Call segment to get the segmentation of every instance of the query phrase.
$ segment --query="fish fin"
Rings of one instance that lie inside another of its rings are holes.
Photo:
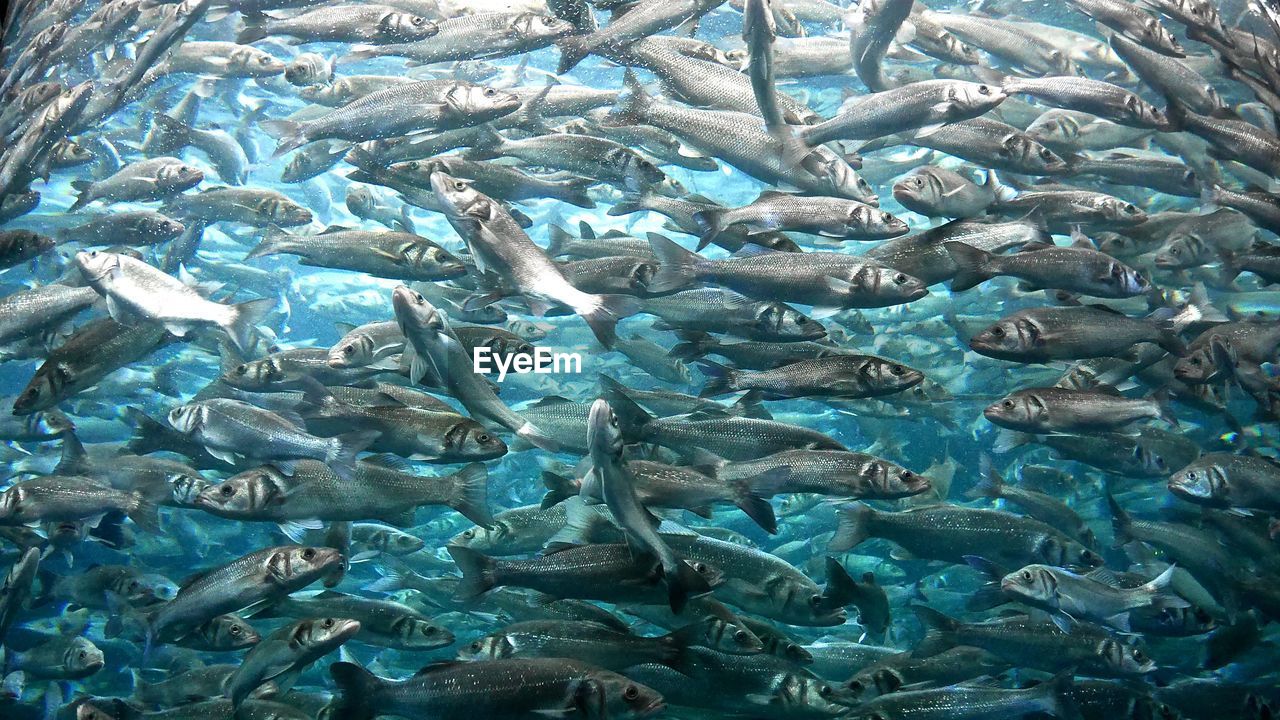
[[[330,439],[330,444],[326,452],[325,464],[342,478],[351,479],[355,469],[356,456],[374,442],[381,436],[381,432],[376,430],[365,430],[346,433]]]
[[[619,320],[639,312],[642,307],[640,299],[624,295],[603,294],[587,296],[592,298],[592,302],[574,308],[575,312],[585,321],[599,342],[606,348],[611,348],[616,338],[616,326]]]
[[[659,262],[659,266],[652,280],[645,287],[651,293],[658,294],[686,287],[694,281],[696,268],[702,258],[695,253],[687,250],[665,236],[655,233],[647,233],[647,239]]]
[[[279,140],[278,144],[271,157],[276,158],[290,151],[306,145],[309,141],[306,137],[302,124],[294,121],[286,120],[267,120],[259,123],[259,127],[269,135]]]
[[[455,597],[462,602],[472,602],[487,592],[495,586],[493,574],[495,563],[493,559],[473,549],[461,546],[451,546],[446,549],[463,575],[455,590]]]
[[[488,473],[484,464],[474,461],[449,477],[453,485],[448,504],[452,508],[477,525],[488,528],[493,526],[493,519],[488,508],[487,492],[488,482]]]
[[[347,662],[337,662],[330,665],[329,672],[339,691],[338,696],[330,707],[334,712],[334,717],[340,717],[346,720],[372,720],[375,715],[375,709],[372,703],[372,699],[376,692],[386,683],[359,665]]]
[[[870,537],[870,532],[867,526],[874,511],[866,505],[861,503],[856,503],[852,505],[842,508],[838,512],[837,528],[828,545],[828,552],[843,552],[856,547]]]
[[[951,283],[951,288],[954,293],[972,288],[995,276],[996,272],[991,266],[992,255],[978,248],[956,241],[949,241],[944,243],[945,248],[952,260],[957,266],[958,270]]]
[[[231,312],[231,318],[225,324],[221,326],[238,349],[243,352],[247,351],[252,345],[252,337],[255,326],[261,324],[268,313],[274,309],[276,302],[275,298],[261,298],[230,306]]]
[[[697,365],[709,380],[698,396],[703,398],[735,392],[738,384],[739,372],[733,369],[704,358],[696,361]]]
[[[679,559],[676,564],[676,569],[674,576],[668,575],[665,579],[668,589],[668,600],[673,613],[680,614],[691,597],[696,597],[711,593],[712,588],[706,579],[685,560]]]

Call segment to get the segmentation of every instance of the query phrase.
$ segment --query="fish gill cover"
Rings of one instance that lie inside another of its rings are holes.
[[[1280,711],[1280,464],[1280,289],[1280,8],[1274,0],[836,0],[19,0],[6,4],[0,63],[0,714],[5,720],[635,718],[1262,720]]]

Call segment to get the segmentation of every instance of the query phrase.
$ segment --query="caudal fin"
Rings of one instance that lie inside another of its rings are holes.
[[[1171,395],[1168,389],[1166,388],[1158,391],[1151,396],[1151,399],[1155,405],[1159,418],[1173,427],[1179,427],[1179,422],[1173,410],[1171,403]]]
[[[978,248],[956,241],[950,241],[943,244],[946,250],[958,268],[956,275],[952,278],[951,287],[952,291],[961,291],[969,289],[995,276],[996,272],[991,266],[990,262],[992,255]]]
[[[260,128],[280,141],[272,154],[273,158],[278,157],[290,151],[303,146],[310,142],[306,135],[301,123],[287,120],[272,120],[260,122]]]
[[[579,36],[571,36],[560,39],[557,43],[561,55],[556,74],[564,74],[576,66],[588,55],[590,50],[583,38]]]
[[[707,594],[713,591],[710,583],[685,560],[678,560],[674,572],[667,575],[666,580],[668,587],[668,597],[670,606],[673,612],[677,614],[681,613],[690,598]]]
[[[261,17],[256,18],[249,16],[243,16],[244,27],[238,33],[236,37],[236,43],[243,45],[250,44],[269,36]]]
[[[70,184],[78,193],[77,197],[73,204],[68,208],[67,212],[73,212],[86,205],[94,199],[92,191],[93,182],[82,180],[73,180]]]
[[[843,552],[856,547],[870,537],[869,522],[873,511],[868,506],[859,503],[848,507],[841,508],[838,512],[837,528],[828,545],[828,550],[832,552]]]
[[[700,236],[697,249],[701,250],[714,242],[719,235],[724,229],[724,223],[723,216],[725,208],[707,208],[696,212],[691,216],[700,229]]]
[[[582,208],[590,209],[596,207],[595,201],[589,196],[588,192],[595,182],[590,179],[586,178],[575,178],[565,182],[555,196],[560,200]]]
[[[474,462],[464,467],[449,478],[453,485],[448,502],[449,506],[479,526],[490,528],[493,524],[493,519],[487,504],[487,492],[488,476],[486,467],[482,463]]]
[[[926,637],[918,643],[912,654],[917,657],[928,657],[937,654],[957,645],[956,631],[961,627],[958,621],[932,608],[921,605],[914,605],[910,607],[921,623],[927,627]]]
[[[126,512],[127,516],[140,528],[152,534],[161,534],[157,505],[139,494]]]
[[[766,494],[754,492],[749,484],[751,479],[735,482],[735,504],[762,529],[769,534],[776,535],[778,531],[776,514]]]
[[[659,266],[653,278],[645,287],[652,293],[664,293],[686,287],[695,280],[697,264],[702,258],[695,253],[689,251],[664,236],[654,233],[648,233],[647,238],[652,249],[659,262]]]
[[[641,308],[640,300],[630,295],[593,295],[595,301],[589,307],[575,308],[576,312],[585,320],[599,342],[606,348],[611,348],[616,339],[616,325],[621,319],[639,312]]]
[[[330,439],[330,443],[325,460],[326,465],[341,477],[348,479],[352,477],[355,471],[355,464],[357,455],[369,447],[382,434],[378,430],[364,430],[343,434]]]
[[[261,298],[231,306],[230,319],[222,327],[239,351],[247,352],[252,345],[254,328],[263,322],[266,316],[275,306],[276,302],[274,298]]]
[[[347,720],[370,720],[376,715],[371,700],[374,694],[384,682],[364,668],[353,663],[341,661],[330,664],[330,674],[338,688],[338,694],[328,708],[333,711],[330,716]]]
[[[276,254],[287,253],[292,245],[293,236],[274,227],[268,229],[261,242],[257,245],[245,256],[245,260]]]
[[[472,602],[496,586],[493,573],[495,560],[473,549],[462,546],[449,546],[447,550],[462,574],[462,578],[455,590],[455,599],[464,602]]]
[[[698,366],[709,379],[707,383],[699,394],[699,397],[711,397],[735,392],[738,388],[738,371],[704,358],[697,361]]]

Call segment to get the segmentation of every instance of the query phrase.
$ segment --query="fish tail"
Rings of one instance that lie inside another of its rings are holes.
[[[653,278],[646,286],[650,293],[662,293],[686,287],[695,280],[697,264],[703,259],[695,253],[689,251],[662,235],[655,233],[648,233],[647,238],[651,248],[659,262],[659,266]],[[696,218],[702,213],[695,213]]]
[[[243,16],[244,26],[238,33],[236,37],[236,44],[247,45],[267,37],[268,33],[262,21],[262,16]]]
[[[138,455],[145,455],[163,449],[160,439],[165,435],[168,429],[164,424],[156,420],[137,407],[130,406],[123,409],[124,413],[134,428],[134,433],[124,448],[127,452]]]
[[[1054,717],[1063,718],[1081,718],[1080,712],[1075,700],[1074,691],[1075,674],[1073,668],[1058,673],[1051,679],[1038,687],[1043,689],[1045,706],[1044,711]]]
[[[582,208],[589,209],[596,207],[595,201],[587,193],[594,184],[589,178],[576,178],[567,181],[557,196],[559,200]]]
[[[642,124],[646,111],[652,100],[637,77],[629,67],[624,74],[624,85],[627,93],[620,97],[618,103],[609,113],[606,119],[610,125],[631,125]]]
[[[245,256],[245,260],[276,254],[288,252],[292,246],[293,236],[281,230],[277,227],[271,225],[266,231],[261,242],[257,245]]]
[[[718,343],[710,334],[695,331],[681,335],[683,341],[674,345],[668,353],[669,357],[681,360],[693,360],[703,357],[715,348]]]
[[[913,651],[913,655],[920,657],[932,656],[951,648],[957,644],[955,633],[960,625],[958,621],[930,607],[922,605],[914,605],[910,607],[919,620],[927,629],[926,635]]]
[[[739,389],[738,384],[739,375],[738,371],[707,359],[697,359],[697,363],[702,372],[709,377],[708,382],[699,394],[699,397],[710,397],[730,393]]]
[[[278,157],[290,151],[303,146],[310,142],[306,135],[303,126],[298,122],[286,120],[271,120],[261,122],[261,128],[270,135],[278,139],[279,143],[272,154],[273,158]]]
[[[489,510],[487,498],[488,474],[484,463],[472,462],[451,476],[453,488],[447,505],[481,527],[491,527],[494,521]]]
[[[330,674],[339,689],[339,693],[332,707],[334,717],[340,717],[346,720],[370,720],[376,715],[371,703],[372,696],[384,682],[361,666],[350,662],[340,661],[330,665]]]
[[[126,514],[138,527],[152,534],[161,534],[158,506],[138,493],[132,502]]]
[[[552,224],[548,226],[548,246],[545,253],[550,257],[554,258],[565,254],[565,247],[567,242],[574,237],[566,230],[558,225]]]
[[[1003,492],[1004,482],[994,467],[991,457],[984,452],[980,457],[980,477],[978,483],[972,488],[965,492],[965,496],[972,499],[983,498],[989,498],[993,499],[1000,498]]]
[[[671,569],[664,568],[664,573],[668,587],[668,599],[672,611],[677,614],[681,613],[690,598],[710,593],[712,589],[706,578],[699,573],[686,561],[678,558]]]
[[[541,502],[542,509],[548,509],[579,494],[580,488],[579,484],[571,478],[548,471],[543,471],[540,476],[547,490]]]
[[[734,483],[734,503],[740,509],[762,529],[769,534],[776,535],[778,530],[776,514],[769,500],[769,495],[755,491],[750,484],[750,479]]]
[[[630,296],[605,294],[590,296],[595,300],[586,306],[575,308],[576,312],[584,319],[600,343],[607,348],[611,348],[616,339],[616,326],[619,320],[639,312],[641,308],[640,299]]]
[[[252,338],[255,326],[261,324],[266,315],[275,307],[276,300],[272,298],[261,298],[230,306],[230,318],[221,327],[231,339],[234,345],[242,352],[247,351],[252,344]]]
[[[581,36],[570,36],[560,39],[557,43],[560,53],[560,58],[556,74],[566,73],[582,61],[589,53],[590,49]]]
[[[841,608],[853,602],[858,595],[857,583],[849,574],[842,564],[833,557],[827,556],[826,561],[827,581],[822,594],[820,604],[823,609],[836,609]]]
[[[724,228],[723,217],[725,210],[721,208],[708,208],[693,213],[692,217],[699,227],[701,232],[697,249],[700,250],[713,243]]]
[[[619,421],[622,432],[625,438],[635,441],[641,439],[644,427],[653,421],[653,417],[637,404],[627,395],[625,386],[613,378],[602,374],[600,378],[603,395],[608,401]]]
[[[686,673],[691,659],[688,649],[705,642],[706,626],[704,622],[696,622],[675,630],[658,638],[663,648],[663,656],[660,663],[679,672]]]
[[[873,510],[864,504],[858,503],[839,510],[836,530],[828,545],[828,550],[832,552],[843,552],[856,547],[870,537],[869,523]]]
[[[1159,418],[1173,427],[1179,427],[1179,422],[1175,414],[1170,401],[1171,394],[1168,388],[1164,388],[1152,394],[1151,399],[1154,404]]]
[[[1190,603],[1176,593],[1170,586],[1176,569],[1176,565],[1171,565],[1159,575],[1138,588],[1140,592],[1151,595],[1151,606],[1161,609],[1168,608],[1181,608],[1190,607]]]
[[[372,430],[364,430],[343,434],[331,439],[326,453],[325,464],[342,478],[350,478],[354,472],[357,455],[366,449],[381,435],[380,431]]]
[[[1120,547],[1132,540],[1131,533],[1132,519],[1109,491],[1106,494],[1107,505],[1112,515],[1113,533],[1115,537],[1114,546]]]
[[[86,205],[93,200],[92,193],[92,183],[85,180],[72,180],[70,184],[78,193],[77,197],[73,204],[68,208],[67,212],[73,212]]]
[[[978,248],[956,241],[949,241],[943,244],[953,262],[957,265],[958,270],[951,283],[951,291],[962,291],[972,288],[993,277],[998,274],[991,264],[992,255]]]
[[[473,601],[495,587],[494,572],[495,560],[473,549],[462,546],[449,546],[447,550],[462,574],[462,578],[455,590],[455,597],[459,600],[465,602]]]

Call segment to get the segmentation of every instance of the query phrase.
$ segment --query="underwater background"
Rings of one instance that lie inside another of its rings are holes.
[[[1280,245],[1280,10],[1272,0],[867,1],[787,0],[384,0],[376,4],[298,0],[31,0],[7,6],[0,58],[0,562],[0,718],[472,718],[476,717],[1269,718],[1280,708],[1275,623],[1280,614],[1280,469],[1277,450]],[[546,373],[514,370],[536,347],[572,360]],[[505,372],[476,373],[477,347]]]

